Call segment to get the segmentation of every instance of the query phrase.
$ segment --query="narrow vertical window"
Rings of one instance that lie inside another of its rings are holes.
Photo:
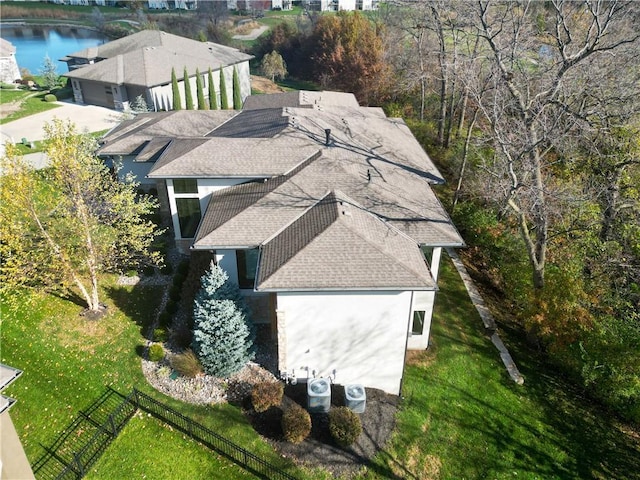
[[[252,288],[254,287],[258,258],[258,249],[253,249],[249,250],[237,250],[236,254],[238,277],[238,283],[241,288]]]
[[[412,328],[412,335],[423,335],[425,316],[425,311],[414,311],[413,317]]]
[[[182,238],[192,238],[194,237],[201,218],[200,201],[198,198],[176,198],[176,205],[180,228],[180,233]]]

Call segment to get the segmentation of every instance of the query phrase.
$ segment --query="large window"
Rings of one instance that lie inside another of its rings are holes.
[[[423,334],[425,319],[425,311],[414,311],[413,317],[412,328],[412,335],[421,335]]]
[[[173,179],[174,194],[198,193],[197,179]]]
[[[238,277],[238,281],[240,288],[254,288],[255,279],[258,259],[258,249],[253,249],[249,250],[237,250],[236,254]]]
[[[200,201],[198,198],[176,198],[176,205],[180,228],[181,238],[192,238],[194,237],[201,218]]]

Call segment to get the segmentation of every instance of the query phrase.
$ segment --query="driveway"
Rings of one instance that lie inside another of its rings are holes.
[[[44,125],[54,119],[69,120],[74,123],[80,132],[94,132],[113,128],[121,121],[123,113],[103,107],[76,104],[69,101],[59,101],[60,107],[0,125],[0,156],[4,154],[4,144],[8,142],[19,143],[24,137],[29,141],[42,140],[45,136]],[[43,154],[36,153],[32,155],[26,155],[25,159],[30,161],[39,168],[46,164],[46,159]]]

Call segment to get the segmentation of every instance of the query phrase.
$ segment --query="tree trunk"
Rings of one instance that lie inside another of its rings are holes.
[[[477,117],[479,112],[479,108],[475,108],[472,119],[468,127],[463,151],[463,156],[461,165],[458,177],[458,180],[452,204],[452,208],[455,209],[456,206],[459,199],[462,184],[464,177],[468,156],[470,141]]]

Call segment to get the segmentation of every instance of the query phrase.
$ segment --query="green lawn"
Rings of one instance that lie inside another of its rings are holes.
[[[429,350],[411,357],[406,372],[403,407],[398,416],[398,426],[393,441],[364,478],[379,478],[379,472],[391,472],[403,478],[420,479],[508,479],[625,479],[640,478],[640,440],[622,432],[624,428],[612,418],[575,392],[571,385],[554,376],[534,353],[522,347],[521,339],[503,336],[519,368],[526,378],[524,385],[518,386],[508,376],[497,351],[484,333],[482,322],[473,308],[449,259],[442,264],[441,289],[437,298],[432,331],[432,345]]]
[[[449,261],[443,261],[441,280],[432,329],[433,344],[429,351],[410,355],[404,382],[404,400],[398,416],[397,432],[360,479],[398,478],[421,479],[507,479],[627,479],[640,478],[640,448],[638,440],[623,432],[624,427],[582,397],[554,374],[514,336],[503,337],[526,379],[523,386],[516,385],[508,376],[497,352],[485,335],[481,322],[468,299],[463,286]],[[161,395],[145,383],[140,367],[141,330],[150,322],[159,294],[158,287],[121,287],[107,282],[104,299],[109,306],[109,316],[95,323],[78,316],[82,308],[71,301],[51,296],[24,296],[20,312],[2,309],[2,362],[24,370],[24,375],[3,393],[19,400],[10,412],[31,461],[35,460],[62,429],[109,386],[127,394],[134,385],[300,478],[331,478],[327,473],[296,468],[282,458],[253,431],[239,408],[227,405],[211,406],[186,405]],[[90,478],[217,478],[250,478],[243,470],[144,414],[137,414],[91,471]],[[176,474],[175,465],[180,465],[180,473]]]
[[[0,118],[0,125],[41,112],[59,107],[58,104],[45,102],[44,97],[48,92],[45,91],[37,92],[22,90],[16,90],[0,89],[0,105],[5,105],[14,102],[20,102],[20,108],[16,111]],[[0,111],[3,109],[0,106]]]

